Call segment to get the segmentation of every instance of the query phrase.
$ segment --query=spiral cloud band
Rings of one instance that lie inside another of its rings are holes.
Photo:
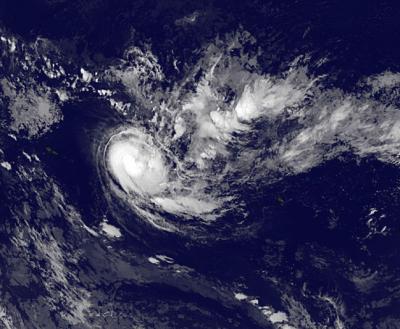
[[[392,90],[400,85],[400,75],[387,72],[359,82],[366,88],[362,93],[356,94],[336,88],[327,88],[323,82],[324,77],[314,76],[308,71],[307,66],[296,62],[287,71],[275,76],[247,69],[246,64],[249,60],[234,57],[215,46],[211,47],[192,75],[174,87],[167,96],[157,92],[151,107],[142,107],[153,116],[144,123],[140,116],[133,118],[130,124],[115,132],[106,144],[105,159],[107,177],[105,182],[118,196],[123,198],[139,217],[163,229],[180,230],[180,223],[208,223],[229,213],[244,219],[251,210],[251,198],[263,184],[269,184],[286,176],[304,172],[349,150],[359,157],[372,156],[389,163],[399,164],[400,126],[400,112],[391,104]],[[244,200],[243,190],[250,191]],[[131,83],[121,79],[130,89]],[[117,70],[116,76],[126,76]]]

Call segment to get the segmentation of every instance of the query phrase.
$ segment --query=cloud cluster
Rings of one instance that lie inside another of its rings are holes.
[[[206,220],[215,219],[232,209],[239,213],[238,207],[242,186],[267,184],[275,179],[304,172],[344,152],[350,151],[359,157],[374,156],[383,161],[397,164],[400,147],[400,113],[394,105],[394,98],[376,96],[390,94],[400,83],[399,75],[391,72],[385,72],[378,76],[368,77],[360,83],[359,91],[353,93],[334,88],[325,88],[324,77],[312,76],[303,60],[296,60],[287,71],[277,75],[265,74],[257,67],[256,56],[243,53],[243,42],[248,42],[252,37],[247,34],[230,36],[228,40],[218,41],[207,48],[199,64],[179,83],[167,95],[163,95],[158,106],[153,107],[154,117],[147,132],[153,141],[154,150],[149,153],[141,149],[135,149],[129,141],[123,143],[111,153],[120,162],[111,164],[111,171],[124,173],[117,176],[123,188],[128,189],[131,182],[148,196],[148,201],[160,210],[179,216]],[[236,49],[242,50],[238,57]]]

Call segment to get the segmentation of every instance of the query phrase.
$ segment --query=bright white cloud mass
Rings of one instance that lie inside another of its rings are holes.
[[[234,57],[230,55],[229,50],[240,45],[239,37],[233,36],[228,43],[220,41],[210,46],[204,53],[204,57],[190,75],[171,91],[167,100],[160,100],[161,105],[153,108],[154,117],[150,128],[128,128],[114,136],[109,142],[108,155],[109,170],[124,191],[146,198],[146,211],[138,201],[132,201],[136,209],[154,222],[159,220],[157,212],[166,212],[184,217],[214,220],[233,208],[238,213],[244,211],[243,204],[238,202],[238,188],[244,184],[250,185],[261,181],[267,184],[272,176],[277,177],[304,172],[345,151],[350,151],[359,156],[374,156],[383,161],[397,164],[400,147],[400,113],[397,108],[374,97],[375,93],[384,93],[387,88],[396,88],[400,80],[398,74],[387,72],[375,77],[366,77],[362,94],[354,94],[324,86],[324,77],[315,77],[310,74],[305,64],[294,63],[288,71],[276,76],[261,73],[257,68],[255,59],[245,55]],[[194,77],[201,68],[203,73],[197,82]],[[148,211],[149,200],[157,211]],[[193,90],[186,86],[191,83],[196,86]],[[282,128],[290,122],[291,130]],[[248,63],[253,63],[253,69],[248,69]]]

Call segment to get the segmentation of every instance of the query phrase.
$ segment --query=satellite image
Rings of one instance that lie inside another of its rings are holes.
[[[0,329],[396,329],[400,329],[400,2],[383,0],[117,0],[0,0]]]

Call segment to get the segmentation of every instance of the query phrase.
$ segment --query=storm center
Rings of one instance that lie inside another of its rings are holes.
[[[107,147],[107,159],[108,167],[113,177],[126,192],[131,193],[136,193],[153,195],[162,191],[165,187],[168,177],[168,172],[162,154],[153,143],[150,137],[138,130],[130,129],[113,136],[110,140]]]

